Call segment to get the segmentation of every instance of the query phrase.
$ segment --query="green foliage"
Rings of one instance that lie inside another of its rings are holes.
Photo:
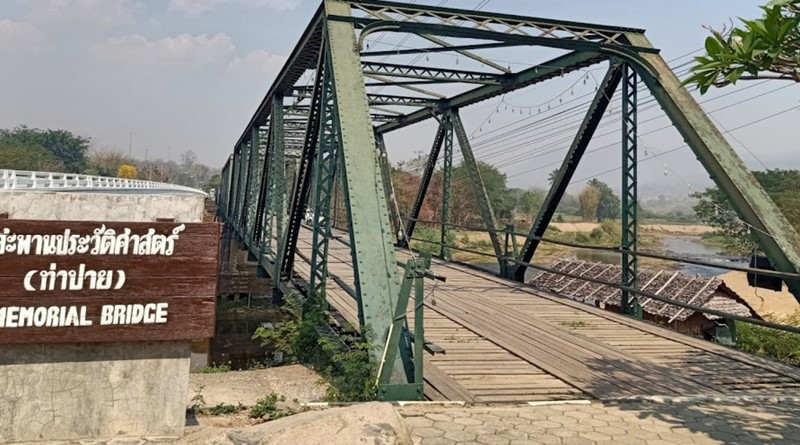
[[[589,186],[584,189],[579,195],[578,198],[580,205],[580,211],[582,218],[586,221],[593,221],[596,217],[600,199],[600,192],[597,188]]]
[[[201,385],[194,390],[195,394],[190,400],[191,403],[189,408],[192,412],[196,412],[203,408],[207,404],[202,393],[203,388],[204,390],[204,385]]]
[[[0,142],[15,142],[18,146],[29,147],[43,147],[62,163],[66,171],[72,173],[83,173],[87,166],[86,156],[91,139],[75,135],[67,130],[43,130],[21,126],[10,130],[0,130]]]
[[[696,84],[703,95],[712,86],[719,87],[735,83],[739,80],[771,78],[800,82],[800,0],[775,0],[762,7],[763,13],[762,18],[753,20],[740,19],[742,26],[720,31],[711,29],[711,35],[705,41],[706,54],[695,58],[696,63],[691,69],[693,73],[684,84]]]
[[[694,210],[698,218],[705,223],[715,228],[726,250],[732,253],[744,254],[752,251],[755,245],[750,233],[748,226],[741,221],[723,192],[716,188],[709,188],[702,192],[695,193],[691,196],[698,200]],[[800,230],[800,196],[797,192],[800,188],[800,170],[777,170],[757,171],[752,172],[756,179],[775,202],[789,222],[796,230]]]
[[[203,185],[202,190],[208,193],[219,190],[221,186],[221,175],[215,174]]]
[[[482,161],[477,161],[478,168],[486,190],[487,195],[493,207],[496,217],[502,219],[509,219],[513,217],[513,212],[515,203],[512,197],[508,192],[506,175],[492,165]],[[462,202],[471,215],[479,216],[480,213],[474,193],[474,182],[466,165],[463,163],[453,168],[452,173],[454,189],[466,192],[470,199]],[[458,202],[458,200],[454,200],[454,204]],[[453,209],[455,214],[456,209]]]
[[[332,352],[331,359],[331,367],[327,373],[330,385],[326,393],[326,400],[330,402],[357,402],[375,400],[377,395],[376,378],[377,370],[371,361],[370,352],[370,345],[365,341],[355,340],[349,350],[337,352],[336,345],[322,341],[323,349]]]
[[[220,364],[212,363],[212,365],[203,367],[202,368],[198,368],[192,371],[193,373],[204,374],[209,374],[230,372],[231,370],[230,362],[226,363],[222,363]]]
[[[47,149],[39,145],[26,145],[20,142],[0,137],[0,169],[5,169],[35,171],[64,172],[64,165]]]
[[[613,220],[619,218],[621,209],[620,199],[607,184],[597,179],[593,179],[587,182],[587,185],[596,189],[600,192],[600,196],[597,208],[596,215],[597,222],[609,219]]]
[[[271,420],[284,416],[285,414],[278,412],[277,402],[281,401],[285,401],[285,397],[274,392],[273,392],[258,400],[255,405],[251,409],[249,415],[252,418],[267,418]]]
[[[361,338],[343,335],[336,341],[320,336],[316,328],[327,322],[321,304],[321,297],[310,297],[306,303],[305,311],[302,321],[296,320],[279,324],[272,328],[258,328],[252,338],[262,342],[262,346],[270,347],[283,352],[286,361],[308,364],[322,374],[328,381],[327,397],[328,401],[366,401],[375,400],[377,393],[375,385],[376,373],[376,365],[371,361],[370,346],[366,339],[370,336],[369,327],[362,327],[363,334]]]
[[[235,414],[242,411],[246,409],[240,402],[236,405],[220,403],[208,409],[209,413],[216,416],[225,415]]]
[[[440,251],[441,233],[439,230],[421,224],[417,224],[412,238],[428,241],[427,242],[417,241],[412,241],[414,248],[420,251],[438,255]],[[452,240],[448,240],[448,244],[452,244]],[[452,237],[452,231],[450,236]]]
[[[251,339],[260,341],[262,347],[278,352],[282,353],[284,361],[288,363],[294,363],[298,361],[298,357],[303,355],[304,351],[298,349],[299,341],[301,333],[301,323],[297,321],[294,320],[290,321],[278,323],[271,327],[258,326]]]
[[[758,326],[740,322],[736,322],[737,342],[737,348],[746,352],[770,356],[791,365],[800,366],[800,334],[796,334]],[[764,317],[774,322],[782,324],[800,327],[800,310],[787,317]]]

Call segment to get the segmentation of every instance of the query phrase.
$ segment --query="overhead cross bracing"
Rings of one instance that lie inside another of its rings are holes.
[[[800,264],[800,241],[791,227],[704,112],[639,29],[459,9],[388,2],[324,0],[237,142],[224,169],[219,201],[220,212],[242,238],[252,256],[275,281],[278,293],[295,281],[305,240],[304,223],[310,224],[310,250],[301,257],[309,262],[307,293],[324,295],[332,280],[354,300],[358,326],[370,326],[373,360],[380,365],[379,383],[389,397],[409,397],[421,394],[418,372],[423,363],[404,314],[412,306],[421,323],[424,306],[415,300],[428,284],[421,277],[431,274],[425,259],[414,256],[400,268],[395,247],[412,239],[422,204],[431,197],[427,187],[440,162],[444,168],[441,213],[441,257],[448,258],[449,190],[455,160],[461,161],[503,278],[522,280],[561,199],[615,95],[622,95],[622,137],[624,238],[619,242],[624,255],[625,314],[635,315],[637,308],[637,171],[639,90],[644,87],[653,96],[746,224],[752,227],[760,246],[778,271],[796,275]],[[493,204],[486,193],[470,133],[461,116],[463,108],[521,89],[588,68],[607,70],[581,121],[545,201],[523,244],[513,249],[502,239]],[[385,134],[427,121],[439,126],[412,210],[400,215],[390,176]],[[345,209],[338,217],[345,225],[352,274],[338,278],[329,273],[331,222],[337,208]],[[531,66],[516,70],[491,55],[509,48],[539,48],[546,52]],[[415,36],[406,43],[375,48],[378,37],[387,34]],[[786,282],[797,296],[800,291],[795,275]],[[454,63],[443,63],[440,54],[455,57]]]

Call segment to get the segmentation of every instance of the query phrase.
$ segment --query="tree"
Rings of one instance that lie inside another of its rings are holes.
[[[690,69],[693,73],[684,84],[696,84],[703,95],[711,86],[719,87],[735,83],[739,80],[776,79],[800,82],[800,0],[775,0],[762,7],[763,13],[762,18],[753,20],[740,19],[742,26],[719,31],[709,28],[712,35],[705,40],[706,54],[695,58],[695,65]]]
[[[221,186],[221,175],[215,174],[204,184],[202,188],[206,193],[210,193],[213,191],[219,190]]]
[[[88,157],[87,167],[85,171],[87,174],[111,177],[118,176],[120,167],[125,164],[134,165],[135,161],[119,151],[107,150],[93,150]]]
[[[514,201],[508,190],[506,183],[507,177],[495,167],[483,161],[477,161],[478,169],[480,173],[490,202],[498,219],[509,219],[513,218]],[[463,163],[453,168],[452,175],[453,190],[450,195],[454,198],[454,204],[457,202],[465,208],[469,209],[468,213],[476,219],[480,218],[480,212],[474,192],[474,182],[466,167]],[[462,196],[457,197],[455,192],[457,189]]]
[[[600,197],[596,215],[597,221],[602,221],[607,219],[612,220],[619,218],[621,208],[620,199],[607,184],[597,179],[593,179],[587,182],[587,185],[596,188],[600,193]]]
[[[544,200],[546,192],[544,190],[537,188],[530,188],[526,190],[520,190],[521,193],[518,195],[515,207],[516,210],[528,216],[534,217],[539,210]],[[518,190],[517,188],[512,190]]]
[[[755,243],[751,236],[750,229],[738,216],[730,204],[726,195],[716,188],[708,188],[703,192],[695,193],[691,196],[699,201],[693,208],[698,218],[703,222],[715,228],[718,235],[721,235],[727,249],[732,252],[739,253],[747,253],[755,247]],[[753,171],[754,176],[783,213],[789,222],[796,230],[800,231],[800,196],[797,192],[800,187],[800,170],[783,170],[777,169],[764,171]]]
[[[83,173],[87,166],[86,156],[91,140],[82,136],[78,136],[66,130],[43,130],[21,126],[10,130],[0,130],[0,140],[16,143],[25,147],[43,147],[62,163],[66,171],[72,173]]]
[[[12,140],[6,140],[0,139],[0,169],[55,172],[64,172],[64,165],[50,151],[43,147],[38,145],[25,145]]]
[[[128,164],[123,164],[119,166],[117,173],[117,177],[125,179],[135,179],[138,177],[138,173],[137,169],[134,165]]]
[[[548,181],[551,186],[553,185],[557,176],[560,171],[560,169],[555,169],[549,173],[548,176]]]
[[[596,219],[601,195],[600,191],[596,187],[588,186],[579,194],[578,199],[580,206],[581,217],[586,221],[593,221]]]

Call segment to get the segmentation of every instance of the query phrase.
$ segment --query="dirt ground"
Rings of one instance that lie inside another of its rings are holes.
[[[654,232],[674,234],[693,235],[700,235],[714,231],[712,227],[701,225],[657,224],[646,224],[639,226],[641,230],[647,232]],[[590,232],[601,225],[599,223],[587,222],[577,222],[575,223],[551,223],[550,226],[558,229],[564,232]]]
[[[783,291],[779,292],[763,289],[750,287],[747,282],[746,273],[740,272],[730,272],[719,277],[725,282],[725,284],[739,295],[753,307],[759,315],[763,317],[768,314],[773,314],[780,317],[784,317],[790,315],[800,309],[800,305],[796,300],[791,293],[786,290],[785,285]]]
[[[246,406],[252,406],[261,398],[272,392],[282,395],[289,401],[300,403],[320,401],[325,394],[326,386],[319,384],[322,376],[302,365],[289,365],[264,369],[218,373],[200,374],[194,373],[190,375],[189,398],[194,397],[199,390],[208,408],[220,403],[236,405],[240,403]],[[193,404],[190,399],[186,405]]]

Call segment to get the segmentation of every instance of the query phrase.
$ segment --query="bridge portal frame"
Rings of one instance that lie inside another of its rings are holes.
[[[409,285],[402,286],[394,251],[396,227],[404,231],[401,242],[411,237],[441,145],[451,157],[454,133],[471,174],[483,220],[505,276],[521,281],[564,191],[620,82],[623,86],[623,250],[636,251],[636,78],[643,81],[743,221],[753,227],[757,242],[779,272],[797,273],[800,265],[800,238],[721,134],[639,29],[374,0],[323,0],[271,88],[242,133],[223,172],[222,213],[276,284],[276,295],[292,275],[300,227],[309,203],[314,202],[312,272],[312,291],[325,293],[327,241],[330,237],[331,184],[342,181],[355,279],[351,293],[358,303],[360,322],[373,333],[370,339],[373,359],[391,372],[381,374],[379,385],[419,384],[417,372],[409,366],[408,335],[402,341],[393,330],[401,316],[397,303],[407,297]],[[458,109],[603,62],[611,64],[524,244],[516,259],[501,251],[493,211],[458,113]],[[407,230],[398,214],[394,229],[390,220],[394,200],[383,141],[384,134],[433,118],[441,123]],[[567,52],[534,67],[516,72],[476,53],[483,49],[538,45]],[[375,62],[370,57],[432,53],[451,52],[481,62],[486,71]],[[436,46],[370,52],[365,37],[377,33],[408,33],[433,42]],[[410,92],[406,95],[367,94],[368,86],[395,86]],[[470,84],[473,88],[449,97],[430,88],[455,84]],[[635,255],[624,257],[625,284],[635,284]],[[292,184],[287,184],[285,156],[290,149],[298,161]],[[309,69],[316,73],[312,87],[294,86]],[[263,157],[257,130],[270,127]],[[800,282],[788,280],[789,288],[800,301]],[[454,45],[445,38],[472,39],[475,43]],[[247,184],[258,184],[258,197],[246,193]],[[442,240],[446,240],[447,211],[442,216]],[[630,313],[636,301],[629,301],[622,309]],[[447,179],[451,176],[452,162],[445,162]],[[396,107],[417,108],[411,111],[398,111]],[[448,193],[443,196],[446,210]]]

